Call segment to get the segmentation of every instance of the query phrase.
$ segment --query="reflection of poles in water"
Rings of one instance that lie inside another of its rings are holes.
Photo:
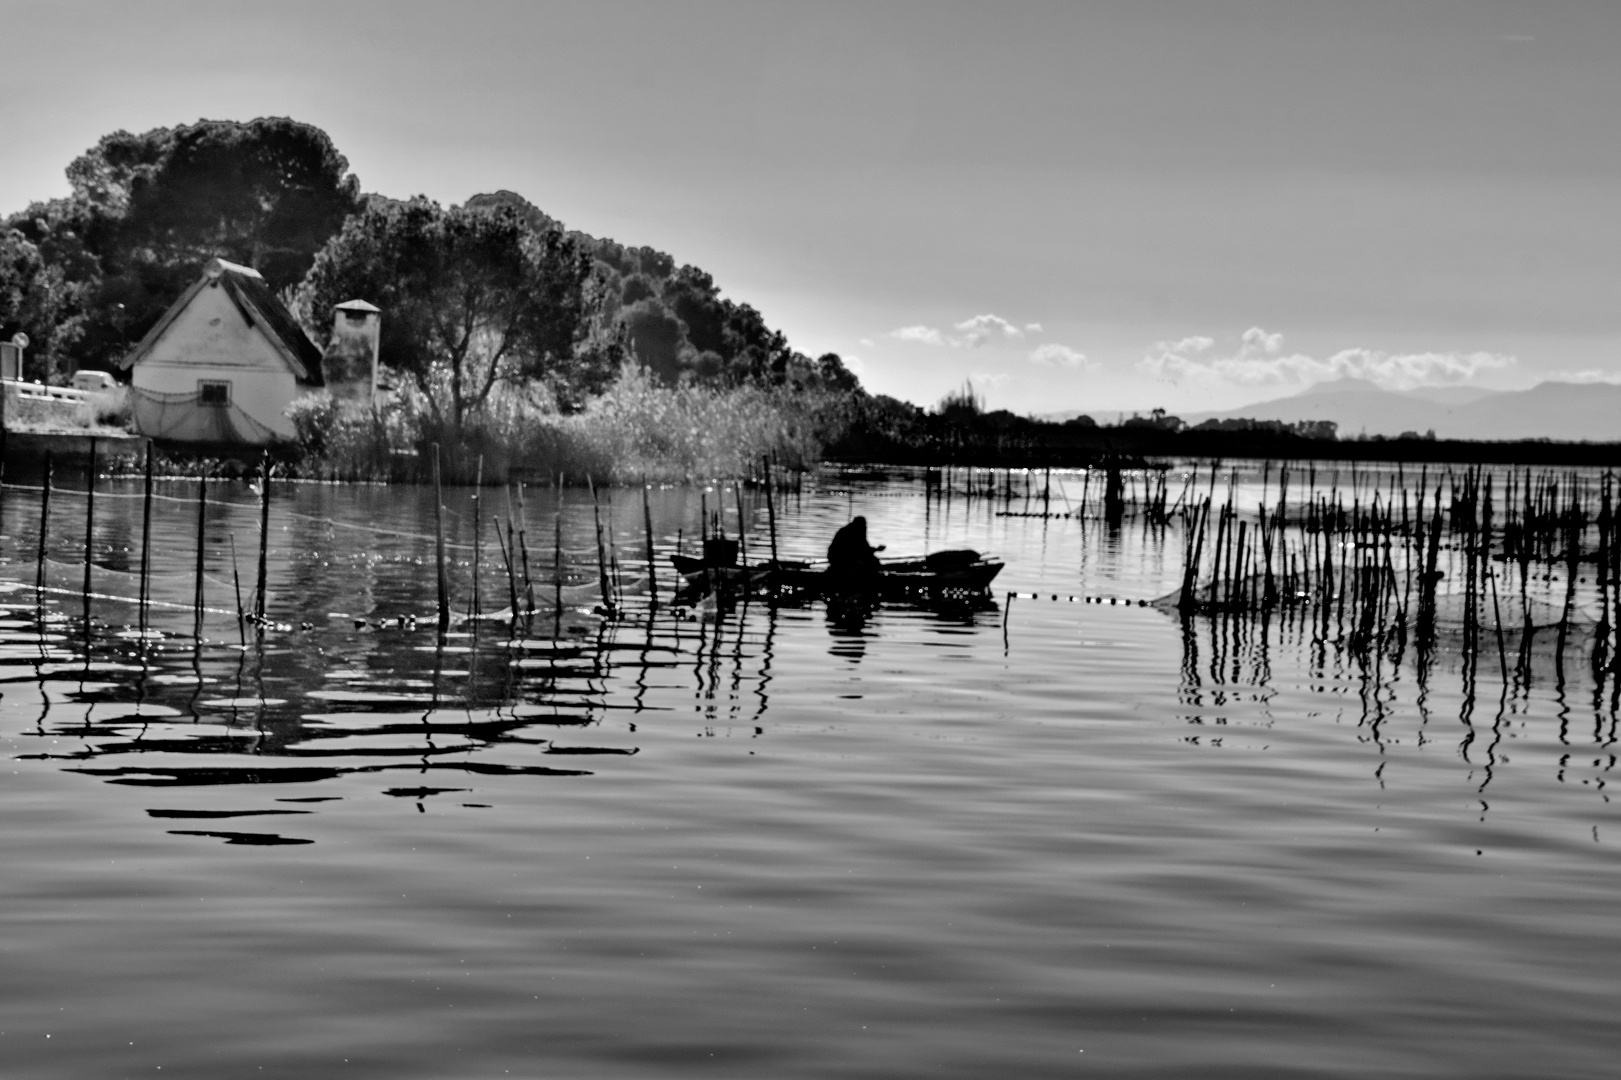
[[[654,637],[658,611],[655,603],[646,612],[645,636],[636,669],[635,692],[633,699],[635,712],[640,713],[646,709],[645,700],[648,687],[647,680],[654,643]]]
[[[1201,703],[1201,679],[1198,668],[1199,658],[1196,624],[1194,616],[1187,612],[1181,612],[1179,619],[1182,640],[1181,675],[1181,685],[1180,694],[1183,704],[1198,707]]]
[[[745,591],[742,607],[738,614],[736,635],[733,652],[732,677],[729,693],[729,714],[732,720],[739,719],[742,711],[742,688],[744,677],[744,636],[747,625],[748,599]]]
[[[756,694],[759,704],[753,718],[756,736],[762,733],[760,722],[766,713],[769,701],[768,686],[772,679],[771,669],[774,656],[774,638],[777,626],[778,611],[775,605],[767,605],[765,612],[766,625],[761,657],[761,665],[756,687]]]

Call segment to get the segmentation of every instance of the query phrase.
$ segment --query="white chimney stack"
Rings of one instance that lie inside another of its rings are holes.
[[[323,358],[323,376],[328,390],[334,397],[359,399],[369,403],[375,401],[377,390],[377,374],[380,339],[380,308],[361,300],[351,300],[336,306],[331,337]]]

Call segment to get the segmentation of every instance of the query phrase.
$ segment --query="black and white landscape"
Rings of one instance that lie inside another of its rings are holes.
[[[0,1080],[75,1078],[1282,1078],[1610,1078],[1621,977],[1621,302],[1621,3],[1587,2],[508,0],[61,0],[0,2]]]

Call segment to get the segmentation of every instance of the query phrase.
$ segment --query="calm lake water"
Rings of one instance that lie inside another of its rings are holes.
[[[812,557],[854,512],[893,554],[969,546],[1006,560],[994,603],[829,611],[825,603],[671,612],[665,561],[657,612],[633,596],[618,620],[545,611],[514,641],[501,623],[435,642],[432,492],[406,488],[275,485],[268,536],[269,615],[282,626],[240,646],[232,565],[246,597],[258,572],[258,499],[244,484],[211,484],[205,514],[204,641],[192,637],[197,484],[163,482],[152,519],[156,606],[143,639],[133,604],[82,598],[85,495],[53,494],[44,612],[34,603],[39,494],[8,486],[0,513],[0,745],[7,765],[0,789],[0,1076],[31,1077],[1069,1077],[1613,1077],[1621,983],[1621,816],[1611,798],[1617,720],[1581,668],[1506,696],[1484,664],[1473,697],[1444,661],[1421,688],[1411,663],[1380,673],[1285,626],[1235,626],[1069,597],[1155,598],[1179,584],[1180,539],[1068,519],[1000,516],[1005,504],[926,503],[919,478],[827,473],[779,507],[781,552]],[[102,481],[96,501],[94,592],[109,598],[136,596],[141,526],[139,484]],[[719,491],[655,490],[650,506],[660,557],[691,537]],[[561,517],[571,585],[596,580],[590,497],[567,491]],[[455,605],[470,602],[471,492],[447,491]],[[525,522],[533,576],[550,575],[557,504],[550,490],[528,490]],[[644,539],[639,491],[610,497],[622,571],[640,574]],[[506,607],[509,587],[492,534],[480,554],[486,606]],[[766,509],[748,493],[751,551],[766,547]],[[501,492],[485,491],[483,516],[507,512]]]

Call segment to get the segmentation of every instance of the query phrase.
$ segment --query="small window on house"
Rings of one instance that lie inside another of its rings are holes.
[[[201,404],[222,406],[231,404],[231,384],[227,381],[198,381],[199,400]]]
[[[347,323],[351,325],[358,325],[363,324],[366,320],[368,313],[363,311],[349,310],[345,310],[343,313]]]

